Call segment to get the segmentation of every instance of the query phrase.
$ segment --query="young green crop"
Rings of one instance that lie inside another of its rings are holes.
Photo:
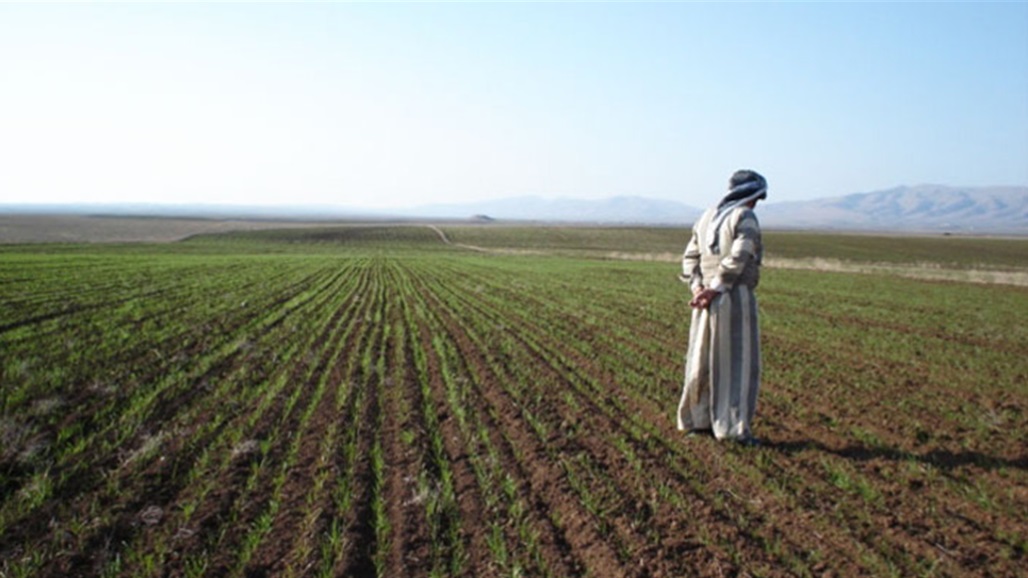
[[[288,231],[208,237],[166,246],[0,248],[0,571],[13,576],[279,574],[294,576],[369,573],[559,575],[706,572],[809,575],[832,573],[1002,575],[1020,567],[1028,525],[1019,488],[1028,483],[1024,465],[1028,293],[1016,286],[934,282],[885,276],[767,268],[759,288],[765,378],[756,427],[766,446],[755,451],[702,439],[682,439],[673,426],[690,312],[674,261],[610,260],[610,252],[672,254],[678,251],[677,230],[444,228],[451,245],[426,226]],[[917,240],[903,258],[919,261],[933,255],[941,267],[1025,268],[997,243]],[[907,241],[769,236],[767,248],[788,256],[863,259]],[[460,248],[459,243],[524,251],[491,253]]]

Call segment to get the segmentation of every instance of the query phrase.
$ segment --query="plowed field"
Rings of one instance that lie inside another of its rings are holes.
[[[759,290],[765,374],[754,432],[764,441],[757,449],[681,435],[673,427],[688,326],[687,296],[673,262],[613,261],[569,255],[496,255],[445,244],[428,228],[354,228],[220,237],[160,246],[13,246],[0,249],[0,576],[848,576],[1016,576],[1028,563],[1028,290],[1020,287],[896,279],[883,276],[768,269]]]

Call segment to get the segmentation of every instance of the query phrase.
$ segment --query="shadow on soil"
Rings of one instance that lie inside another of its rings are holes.
[[[860,445],[852,445],[837,450],[815,441],[798,441],[776,442],[764,439],[763,446],[782,453],[791,454],[812,450],[835,454],[841,457],[857,461],[867,461],[879,459],[898,461],[914,461],[930,465],[947,471],[964,466],[971,465],[990,470],[1009,468],[1028,470],[1028,455],[1013,459],[990,456],[979,452],[971,451],[954,452],[936,449],[921,453],[912,452],[888,447],[872,447]]]

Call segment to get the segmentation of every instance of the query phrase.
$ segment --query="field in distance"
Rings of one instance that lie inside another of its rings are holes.
[[[754,449],[682,435],[673,429],[688,325],[688,295],[675,277],[688,229],[650,229],[367,225],[224,233],[164,244],[0,245],[0,576],[629,576],[1016,575],[1025,563],[1028,522],[1028,294],[1024,286],[902,278],[889,274],[767,267],[759,291],[765,372],[755,431],[765,444]],[[1027,240],[803,235],[767,233],[768,258],[1024,273]]]

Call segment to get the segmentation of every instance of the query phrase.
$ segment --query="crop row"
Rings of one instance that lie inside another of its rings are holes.
[[[438,239],[431,230],[406,228],[398,234],[374,228],[340,237],[330,230],[263,239],[259,250],[244,237],[156,250],[146,255],[117,248],[47,254],[7,250],[0,259],[2,386],[0,390],[0,576],[254,576],[418,575],[647,576],[703,574],[1012,575],[1024,560],[1028,525],[1026,433],[1025,291],[889,279],[863,276],[768,270],[760,292],[766,376],[756,428],[766,444],[754,450],[681,435],[672,428],[687,330],[687,299],[668,265],[553,257],[496,257],[452,249],[415,250],[401,245],[406,237]],[[982,296],[987,304],[973,309],[952,306]]]

